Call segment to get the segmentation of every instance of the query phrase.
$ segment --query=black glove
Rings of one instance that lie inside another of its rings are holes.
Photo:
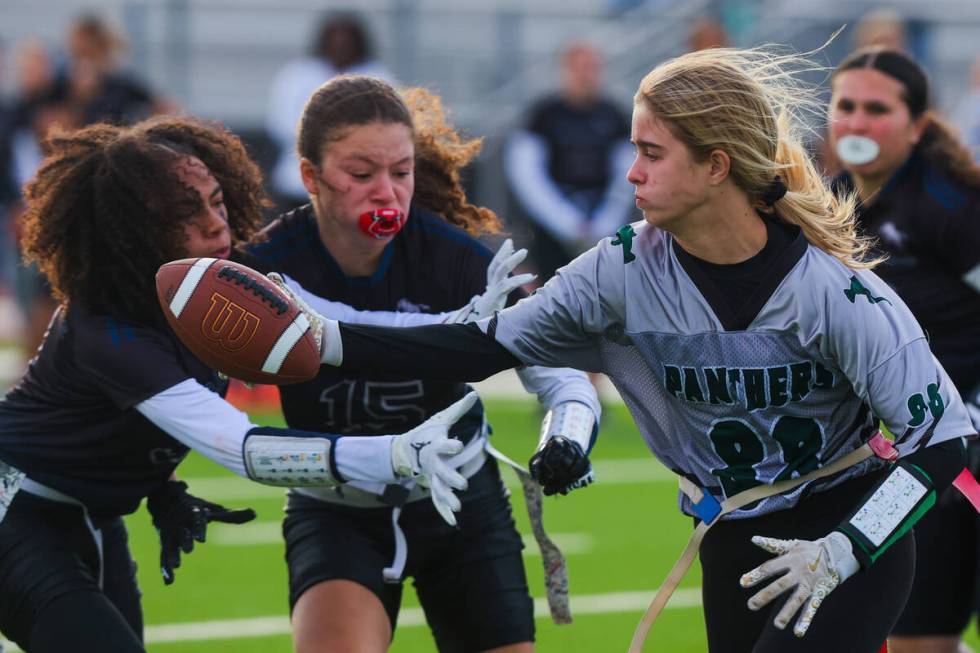
[[[194,541],[205,542],[207,526],[211,521],[239,524],[253,520],[257,514],[251,509],[232,510],[196,497],[187,492],[187,484],[182,481],[169,480],[159,489],[148,496],[147,507],[159,535],[161,548],[160,563],[164,582],[168,585],[174,582],[174,569],[180,566],[180,552],[190,553],[194,546]]]
[[[586,454],[578,443],[562,436],[556,436],[550,438],[532,457],[529,464],[530,475],[542,486],[544,495],[565,494],[574,489],[586,486],[594,481],[594,477],[591,464]]]

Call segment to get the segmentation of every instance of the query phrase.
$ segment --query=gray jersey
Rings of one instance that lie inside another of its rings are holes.
[[[895,436],[900,454],[974,432],[961,399],[930,350],[925,335],[901,300],[873,272],[852,270],[799,237],[781,258],[786,263],[767,300],[745,330],[726,331],[703,295],[677,259],[670,235],[639,222],[631,248],[636,260],[624,261],[628,251],[607,239],[568,265],[535,294],[480,325],[525,364],[572,367],[606,373],[617,387],[651,450],[665,465],[722,498],[753,486],[803,475],[860,447],[876,430],[879,418]],[[803,485],[787,495],[777,495],[726,517],[743,518],[792,507],[806,493],[823,490],[884,464],[872,458],[836,476]],[[689,500],[681,494],[681,510],[694,515]]]

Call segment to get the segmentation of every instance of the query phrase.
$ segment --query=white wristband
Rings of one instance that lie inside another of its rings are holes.
[[[592,409],[585,404],[577,401],[568,401],[559,403],[551,410],[547,412],[541,426],[539,447],[545,443],[551,438],[560,435],[579,444],[584,452],[588,453],[592,441],[592,437],[595,425],[595,415]]]
[[[248,476],[253,480],[264,484],[289,487],[298,486],[334,486],[338,484],[331,471],[330,460],[332,441],[327,438],[253,434],[246,437],[243,447],[243,456]]]
[[[321,363],[326,365],[339,366],[343,363],[343,350],[341,337],[339,329],[339,322],[335,320],[324,318],[322,328],[322,336]]]

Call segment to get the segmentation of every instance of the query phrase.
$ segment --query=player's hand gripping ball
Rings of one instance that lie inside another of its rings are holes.
[[[586,454],[577,442],[561,436],[557,436],[549,439],[532,457],[529,464],[529,470],[532,477],[540,484],[545,495],[566,494],[572,490],[587,486],[593,482],[594,476],[591,464]]]
[[[293,300],[265,276],[241,264],[213,258],[175,260],[160,267],[156,277],[158,299],[170,326],[192,353],[210,367],[229,376],[246,382],[282,385],[310,380],[316,376],[320,365],[320,334]]]

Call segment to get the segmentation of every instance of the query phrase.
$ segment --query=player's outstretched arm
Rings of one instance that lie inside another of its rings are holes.
[[[531,296],[489,318],[471,324],[437,325],[400,329],[343,324],[328,320],[324,326],[321,363],[375,376],[394,378],[426,378],[461,381],[478,381],[507,368],[529,365],[572,368],[587,371],[602,371],[604,365],[599,346],[601,335],[622,321],[624,292],[621,281],[622,255],[620,251],[608,252],[607,242],[603,251],[594,249],[576,259]],[[611,286],[599,292],[598,285]]]
[[[346,437],[322,433],[254,425],[245,414],[193,380],[186,380],[136,405],[136,409],[153,423],[176,439],[237,474],[264,484],[283,486],[335,486],[348,481],[357,480],[389,484],[410,478],[433,487],[433,499],[443,516],[459,507],[451,490],[466,488],[466,481],[448,461],[463,448],[463,443],[448,437],[448,430],[477,400],[474,392],[405,434],[365,437]]]
[[[321,363],[379,378],[404,379],[424,378],[467,382],[480,381],[498,372],[521,365],[521,361],[474,323],[397,328],[342,324],[327,319],[325,326]]]
[[[368,311],[358,310],[340,302],[332,301],[311,293],[294,279],[276,272],[269,272],[266,276],[289,296],[299,307],[319,334],[325,319],[354,324],[401,327],[408,327],[432,324],[450,324],[472,322],[489,316],[504,307],[511,292],[533,280],[536,276],[532,274],[511,275],[512,271],[527,257],[527,249],[514,249],[512,240],[506,239],[492,259],[487,271],[487,284],[483,293],[475,296],[465,305],[457,310],[441,313],[417,313],[390,311]]]

